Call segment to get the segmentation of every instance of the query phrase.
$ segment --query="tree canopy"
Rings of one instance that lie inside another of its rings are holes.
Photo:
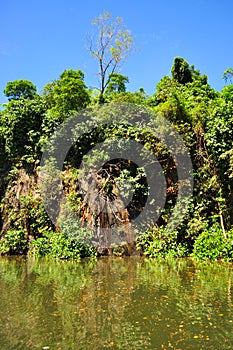
[[[4,93],[6,97],[10,100],[14,99],[18,99],[22,97],[28,98],[32,99],[36,94],[36,86],[31,82],[27,80],[19,79],[21,80],[17,80],[9,82],[8,82],[4,90]]]
[[[183,58],[177,57],[176,57],[174,61],[174,62],[173,66],[171,70],[172,74],[174,80],[181,84],[185,84],[192,81],[192,74],[189,65]]]
[[[107,95],[108,93],[117,92],[125,92],[126,90],[126,83],[129,83],[129,80],[127,76],[124,76],[118,73],[114,72],[109,75],[108,80],[106,91]]]
[[[44,88],[44,97],[50,113],[60,119],[63,120],[74,113],[86,107],[90,101],[89,93],[86,87],[84,80],[84,74],[81,70],[77,70],[69,69],[62,72],[59,78],[47,84]]]

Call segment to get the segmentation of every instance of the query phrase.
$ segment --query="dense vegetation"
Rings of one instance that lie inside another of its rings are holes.
[[[232,69],[226,70],[224,74],[226,84],[221,92],[215,91],[208,83],[208,78],[180,57],[176,57],[169,76],[163,77],[157,85],[155,92],[152,96],[147,95],[143,88],[135,92],[128,92],[126,86],[130,78],[116,72],[117,65],[130,49],[131,41],[129,34],[126,30],[124,36],[119,39],[117,48],[111,47],[106,56],[102,46],[96,49],[91,46],[91,52],[100,63],[100,91],[90,89],[85,85],[84,74],[81,70],[64,70],[59,77],[45,86],[42,94],[38,94],[34,84],[26,80],[18,80],[8,83],[4,91],[8,99],[0,113],[0,171],[1,175],[0,190],[1,200],[0,227],[1,231],[0,250],[1,254],[22,254],[49,255],[62,258],[77,258],[96,255],[98,251],[87,243],[92,231],[78,225],[74,227],[68,216],[60,219],[60,225],[54,224],[47,214],[41,197],[38,182],[40,159],[47,141],[57,127],[75,113],[84,109],[116,102],[129,103],[145,107],[156,115],[163,115],[182,136],[191,156],[194,172],[194,188],[189,210],[184,220],[178,224],[174,232],[166,231],[166,226],[177,195],[177,185],[168,153],[145,129],[144,133],[126,125],[97,128],[90,134],[86,135],[72,147],[63,169],[63,184],[70,207],[82,220],[89,215],[78,189],[77,181],[79,176],[78,167],[85,154],[95,145],[115,135],[124,138],[128,136],[151,149],[164,164],[163,168],[166,174],[168,200],[161,216],[138,239],[136,246],[143,254],[154,257],[170,255],[180,257],[191,255],[203,259],[218,259],[233,260],[233,100]],[[116,180],[124,175],[134,181],[135,196],[132,207],[127,214],[127,220],[143,207],[142,193],[145,189],[145,183],[139,175],[139,168],[134,164],[124,161],[102,167],[101,175],[104,180],[99,188],[110,200],[115,196]],[[110,250],[115,254],[131,253],[131,248],[123,244]],[[100,25],[102,18],[94,24]],[[113,27],[103,27],[108,31]],[[95,226],[100,225],[97,219]],[[101,255],[107,251],[99,251]],[[105,20],[110,18],[105,14]],[[115,25],[121,25],[120,20]]]
[[[183,59],[176,57],[171,71],[173,75],[163,77],[156,87],[155,93],[149,97],[142,88],[136,92],[125,91],[128,78],[117,73],[112,74],[109,78],[109,84],[101,99],[105,102],[126,102],[144,106],[165,116],[181,134],[191,155],[194,171],[194,188],[188,214],[172,233],[165,230],[171,207],[167,206],[159,220],[142,235],[138,238],[137,247],[148,256],[184,256],[192,254],[196,257],[233,260],[233,212],[232,208],[233,190],[233,153],[232,149],[233,111],[233,85],[227,84],[220,93],[216,91],[208,84],[208,79]],[[58,79],[46,85],[41,95],[37,94],[35,86],[30,82],[23,80],[8,83],[4,91],[9,100],[3,107],[1,114],[0,134],[1,150],[1,238],[0,249],[2,254],[17,254],[29,252],[40,255],[50,255],[63,258],[88,256],[96,254],[96,249],[85,244],[83,236],[90,234],[79,226],[74,229],[68,219],[63,221],[62,231],[52,223],[45,210],[38,188],[38,169],[45,142],[58,125],[75,112],[100,103],[95,93],[86,87],[84,80],[84,73],[79,70],[65,70]],[[89,135],[73,151],[64,168],[63,177],[67,195],[72,207],[81,217],[84,212],[76,184],[78,176],[77,164],[91,146],[117,133],[122,136],[126,131],[133,133],[136,140],[138,135],[136,130],[119,130],[118,126],[96,131],[94,135]],[[108,195],[113,193],[114,177],[119,176],[116,167],[109,180]],[[155,150],[154,140],[145,134],[143,142]],[[135,169],[127,169],[126,164],[120,164],[132,176],[136,176]],[[121,254],[125,251],[124,247],[114,247],[114,254]],[[171,182],[168,195],[172,192],[172,185],[175,194],[175,183]],[[160,159],[165,154],[159,149],[157,153],[161,152]],[[71,231],[77,233],[73,239]],[[140,189],[144,189],[142,183]]]

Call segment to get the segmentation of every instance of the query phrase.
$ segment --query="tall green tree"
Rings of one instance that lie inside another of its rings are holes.
[[[14,99],[10,101],[5,105],[5,109],[1,113],[1,128],[4,139],[7,156],[14,162],[24,159],[30,162],[34,162],[38,158],[40,151],[39,141],[41,136],[42,128],[42,122],[46,111],[46,107],[42,97],[38,95],[34,98],[30,99],[22,97],[18,99]]]
[[[46,102],[49,112],[49,114],[57,120],[62,121],[74,113],[82,109],[86,108],[90,101],[90,96],[84,81],[84,73],[80,70],[75,70],[71,69],[69,70],[64,70],[60,77],[52,82],[47,84],[44,88],[44,98]]]

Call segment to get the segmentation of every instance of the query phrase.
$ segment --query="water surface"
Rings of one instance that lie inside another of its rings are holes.
[[[25,259],[19,258],[0,258],[0,350],[52,349],[54,350],[131,349],[169,349],[218,350],[233,349],[233,266],[229,264],[194,264],[191,260],[159,261],[134,257],[130,258],[103,258],[96,261],[85,261],[81,262]]]

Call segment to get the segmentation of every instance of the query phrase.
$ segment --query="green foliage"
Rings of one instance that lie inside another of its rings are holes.
[[[47,256],[55,258],[64,259],[78,259],[86,257],[96,257],[96,252],[95,248],[90,245],[87,241],[89,237],[88,233],[80,232],[79,228],[79,232],[75,232],[75,236],[71,236],[66,234],[66,230],[59,232],[46,232],[43,237],[37,239],[32,241],[30,245],[31,253],[35,256]],[[71,228],[73,229],[73,225]]]
[[[233,69],[231,68],[229,68],[225,70],[223,74],[223,77],[222,77],[225,81],[225,83],[231,82],[229,83],[232,84],[233,74]]]
[[[159,104],[160,103],[165,102],[169,97],[171,93],[171,91],[173,91],[177,90],[177,83],[168,76],[164,76],[157,85],[156,88],[156,92],[154,96],[152,97],[151,98],[149,102],[151,106],[155,106]]]
[[[43,236],[44,232],[48,232],[53,229],[53,225],[45,209],[44,205],[40,196],[36,196],[31,192],[20,196],[20,209],[18,213],[19,215],[13,225],[19,225],[24,226],[27,231],[27,234],[33,237],[39,237]],[[13,219],[12,217],[11,215],[11,219]]]
[[[173,66],[171,70],[172,74],[174,80],[181,84],[185,84],[192,81],[192,74],[189,65],[183,58],[177,57],[176,57],[174,61],[174,62]]]
[[[107,94],[114,92],[124,92],[126,91],[126,87],[125,84],[130,82],[127,76],[124,76],[118,73],[114,72],[109,75],[108,80],[106,91],[106,95]]]
[[[233,84],[226,86],[222,89],[222,97],[228,102],[233,101]]]
[[[167,183],[167,200],[162,214],[157,223],[158,228],[154,228],[139,237],[138,246],[146,256],[183,256],[188,254],[194,245],[194,257],[208,257],[208,233],[218,243],[209,257],[216,259],[231,259],[230,234],[233,224],[233,210],[232,206],[233,192],[233,84],[225,86],[221,93],[214,90],[208,83],[208,78],[186,62],[183,58],[176,57],[171,71],[172,77],[164,76],[157,85],[155,94],[149,97],[142,88],[134,93],[126,91],[127,77],[116,72],[120,62],[124,61],[132,46],[132,38],[118,17],[114,22],[106,11],[93,22],[97,30],[97,36],[91,40],[89,50],[99,63],[100,89],[92,95],[85,85],[83,72],[79,70],[66,70],[55,80],[45,86],[43,96],[36,95],[36,88],[31,82],[24,80],[9,82],[4,91],[9,100],[0,113],[0,181],[2,242],[1,240],[2,254],[27,252],[29,241],[34,240],[34,254],[58,256],[62,258],[88,256],[95,253],[90,243],[91,237],[70,214],[69,210],[84,218],[87,212],[80,190],[79,183],[80,176],[84,177],[79,168],[81,162],[86,165],[87,173],[101,158],[107,161],[97,172],[101,179],[95,188],[110,202],[114,199],[121,199],[119,193],[128,199],[134,194],[126,211],[129,218],[143,209],[148,191],[144,173],[131,161],[118,159],[110,164],[107,152],[96,150],[89,152],[96,144],[103,142],[107,145],[113,138],[128,140],[134,140],[144,146],[156,156],[162,167]],[[97,111],[95,107],[100,102],[124,102],[150,108],[154,118],[166,117],[183,138],[191,156],[194,170],[194,185],[192,202],[184,223],[178,227],[176,232],[169,233],[163,227],[168,221],[176,199],[178,182],[172,159],[164,144],[149,132],[127,124],[109,125],[105,127],[95,127],[96,120],[108,123],[111,119],[103,106]],[[36,168],[45,144],[57,126],[74,113],[88,106],[93,106],[93,114],[97,113],[92,125],[92,133],[87,132],[90,125],[82,124],[84,134],[72,147],[68,154],[63,172],[57,171],[54,163],[47,164],[48,181],[43,182],[42,194],[49,193],[46,204],[59,203],[64,189],[69,209],[55,205],[54,219],[59,219],[59,229],[50,222],[38,191]],[[29,179],[26,175],[19,177],[18,169],[23,167],[34,176],[34,180]],[[232,68],[224,71],[224,77],[227,83],[231,82]],[[123,245],[113,249],[115,255],[123,255]],[[94,189],[94,182],[90,179],[86,184]],[[225,231],[228,235],[228,241],[224,240]],[[221,230],[215,226],[221,224]],[[54,191],[59,186],[59,191]]]
[[[115,245],[112,247],[113,255],[116,256],[120,257],[124,256],[126,252],[125,251],[125,246],[127,245],[126,242],[123,242],[119,245]]]
[[[38,238],[31,243],[32,250],[35,256],[50,256],[56,258],[67,259],[71,258],[76,259],[87,257],[92,257],[96,256],[96,250],[93,245],[91,240],[92,238],[91,232],[82,227],[80,222],[77,216],[75,216],[73,211],[68,204],[63,205],[62,212],[59,219],[59,225],[60,229],[59,232],[50,231],[44,233],[42,237]]]
[[[21,80],[17,80],[10,82],[8,82],[4,90],[4,93],[6,97],[10,100],[15,99],[13,100],[18,99],[22,97],[31,99],[35,97],[36,95],[36,87],[34,84],[27,80],[25,80],[19,79]]]
[[[2,131],[5,141],[5,148],[9,158],[12,160],[23,158],[28,162],[32,162],[36,160],[40,153],[40,140],[42,129],[42,121],[46,110],[44,102],[40,96],[37,96],[33,99],[21,98],[16,100],[12,100],[7,104],[1,114],[1,123]]]
[[[189,218],[186,223],[186,227],[182,229],[183,235],[189,241],[193,241],[202,230],[215,222],[219,222],[228,229],[231,227],[232,219],[232,214],[230,202],[232,201],[232,183],[229,179],[229,174],[231,158],[229,152],[232,147],[231,122],[232,109],[229,100],[224,102],[223,95],[215,91],[209,86],[206,75],[200,75],[199,71],[194,69],[194,66],[184,65],[190,72],[192,79],[186,82],[179,80],[179,64],[184,60],[174,60],[178,64],[173,67],[173,79],[165,77],[158,83],[155,95],[149,100],[149,104],[156,111],[160,113],[171,121],[175,127],[182,136],[190,152],[192,159],[194,170],[193,210],[190,206]],[[166,217],[166,210],[164,214]]]
[[[214,226],[202,232],[199,236],[195,241],[194,246],[193,253],[193,257],[200,260],[217,260],[221,259],[227,261],[233,261],[233,232],[232,230],[227,233],[227,238],[225,238],[221,228],[218,226]]]
[[[19,230],[10,230],[6,233],[4,237],[1,238],[0,243],[0,254],[6,254],[10,255],[25,254],[27,251],[27,241],[25,237],[25,233],[23,229]]]
[[[184,84],[182,84],[176,79],[166,76],[157,84],[155,95],[148,101],[148,105],[155,108],[171,121],[178,125],[184,121],[189,122],[194,128],[193,133],[194,131],[204,127],[209,115],[214,107],[213,101],[219,96],[208,84],[206,75],[200,75],[200,72],[194,69],[192,65],[189,69],[192,79]]]
[[[59,78],[48,84],[44,88],[44,97],[48,110],[48,118],[56,119],[60,122],[76,112],[87,107],[90,101],[89,93],[85,85],[84,80],[84,73],[80,70],[75,70],[72,69],[63,71]]]
[[[104,97],[104,101],[110,103],[112,102],[127,103],[138,105],[146,105],[148,97],[143,89],[138,90],[140,91],[132,92],[127,92],[129,91],[123,92],[113,92],[110,94],[105,94]]]
[[[188,116],[186,111],[185,110],[184,105],[177,95],[176,93],[173,93],[164,103],[159,105],[156,110],[160,113],[168,120],[173,122],[177,122],[184,121],[188,120]]]
[[[215,108],[212,115],[212,118],[208,121],[207,126],[208,128],[205,135],[207,141],[207,145],[210,149],[211,155],[216,165],[216,166],[221,165],[221,161],[220,157],[223,153],[232,149],[233,143],[233,102],[229,101],[219,101],[219,104]]]
[[[206,142],[210,155],[212,161],[214,165],[215,175],[218,181],[219,187],[218,193],[214,196],[220,199],[223,204],[225,201],[225,215],[224,215],[227,228],[230,229],[233,222],[232,201],[233,192],[232,165],[232,159],[231,154],[233,146],[233,104],[231,100],[225,100],[225,96],[224,99],[218,100],[215,109],[213,110],[212,117],[207,123],[208,128],[205,134]]]
[[[0,175],[4,174],[5,169],[7,168],[8,162],[8,157],[7,157],[5,145],[6,141],[5,142],[4,132],[0,121]],[[4,183],[4,179],[1,175],[0,178],[0,189],[3,181]],[[0,120],[2,115],[0,111]]]
[[[184,244],[179,243],[178,236],[178,231],[171,232],[162,227],[159,228],[155,228],[150,230],[138,237],[137,242],[137,249],[142,251],[143,254],[149,257],[183,257],[188,255],[188,247]]]

